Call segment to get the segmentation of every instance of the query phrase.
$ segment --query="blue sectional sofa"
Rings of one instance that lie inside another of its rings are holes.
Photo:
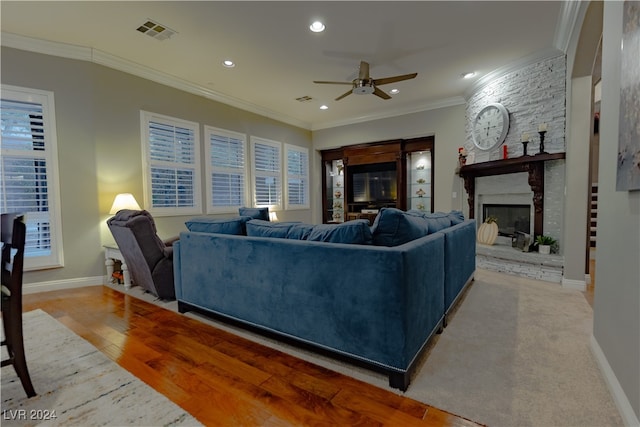
[[[442,330],[447,312],[475,272],[475,221],[438,213],[434,219],[416,212],[403,212],[396,209],[382,209],[371,228],[365,219],[339,224],[276,223],[244,217],[225,220],[196,218],[186,223],[190,231],[182,233],[179,242],[174,243],[174,276],[176,295],[180,312],[197,311],[305,345],[387,373],[392,387],[406,390],[418,356],[433,335]]]

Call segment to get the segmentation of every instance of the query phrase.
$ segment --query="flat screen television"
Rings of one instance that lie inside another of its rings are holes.
[[[384,202],[394,202],[397,198],[397,179],[396,162],[391,162],[366,165],[360,165],[348,167],[349,175],[349,202],[374,204]]]

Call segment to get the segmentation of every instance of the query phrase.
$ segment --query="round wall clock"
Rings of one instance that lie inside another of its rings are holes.
[[[488,150],[500,145],[504,142],[509,128],[509,114],[506,108],[501,103],[494,103],[486,106],[477,114],[472,127],[472,134],[474,143],[479,149]]]

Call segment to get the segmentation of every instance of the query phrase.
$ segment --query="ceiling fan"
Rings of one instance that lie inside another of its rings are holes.
[[[360,64],[358,77],[351,82],[321,81],[313,81],[317,84],[343,84],[352,85],[352,89],[345,93],[335,99],[337,101],[342,99],[352,93],[357,94],[373,94],[381,98],[386,100],[392,97],[377,87],[378,86],[415,78],[417,73],[395,76],[377,79],[372,79],[369,74],[369,63],[361,60]]]

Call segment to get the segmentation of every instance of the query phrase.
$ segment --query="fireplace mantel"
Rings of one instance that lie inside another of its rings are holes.
[[[551,154],[546,153],[501,160],[492,161],[462,166],[459,173],[464,180],[464,186],[468,195],[469,215],[470,219],[475,217],[475,178],[479,177],[508,174],[523,172],[528,172],[528,182],[534,194],[533,201],[535,214],[534,221],[534,235],[543,235],[543,212],[544,208],[543,204],[544,188],[544,162],[547,161],[565,159],[565,153],[555,153]]]

